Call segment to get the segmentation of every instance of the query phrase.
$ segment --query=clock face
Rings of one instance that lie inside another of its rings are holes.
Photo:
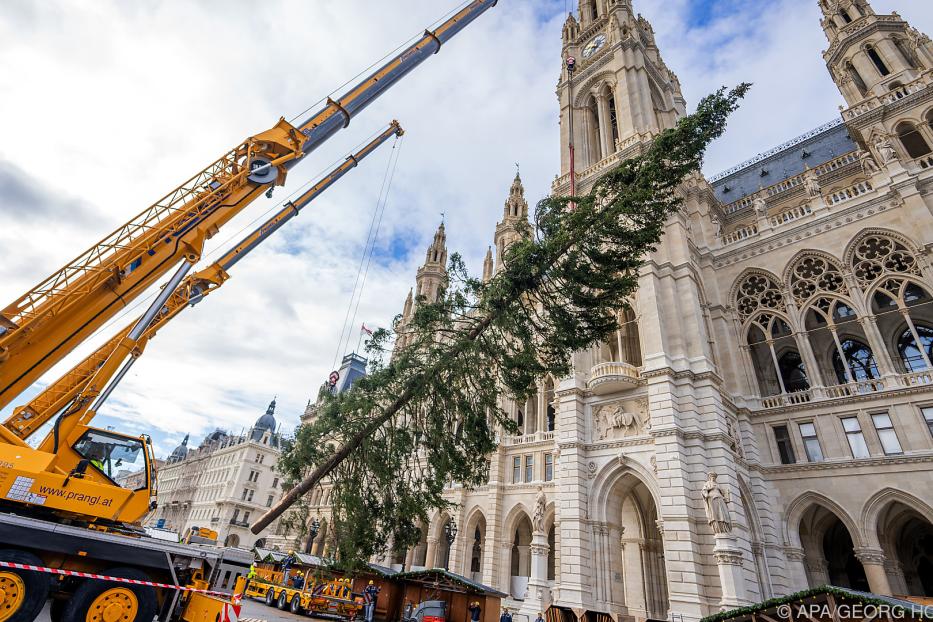
[[[606,35],[600,34],[593,38],[583,49],[582,55],[584,59],[588,59],[606,43]]]

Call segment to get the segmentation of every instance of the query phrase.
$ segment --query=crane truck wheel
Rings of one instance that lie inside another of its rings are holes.
[[[302,613],[301,601],[301,597],[298,593],[292,597],[290,604],[289,609],[292,614],[301,615]]]
[[[49,594],[50,582],[47,575],[37,572],[0,568],[0,622],[32,622],[39,614]],[[10,562],[38,566],[45,566],[39,558],[27,552],[9,549],[0,551],[0,559]]]
[[[83,582],[73,594],[62,612],[61,622],[151,622],[157,611],[157,599],[154,587],[88,579]],[[100,573],[109,576],[146,581],[151,579],[144,573],[134,568],[113,568]]]
[[[277,601],[277,608],[281,610],[285,610],[287,605],[287,594],[285,590],[282,590]]]
[[[265,599],[265,604],[270,607],[274,605],[275,601],[275,596],[273,587],[269,587],[266,594]]]

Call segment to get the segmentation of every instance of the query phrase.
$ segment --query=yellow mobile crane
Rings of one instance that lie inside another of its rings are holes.
[[[225,271],[203,276],[198,288],[184,277],[200,257],[206,240],[255,199],[283,183],[290,168],[351,121],[355,115],[498,1],[473,0],[336,100],[328,98],[325,107],[297,125],[281,120],[266,132],[248,138],[8,306],[0,310],[0,404],[2,408],[161,277],[177,270],[141,319],[68,375],[68,380],[47,395],[41,413],[19,408],[9,424],[0,427],[0,622],[31,622],[51,595],[53,622],[108,620],[150,622],[157,612],[159,620],[215,621],[221,619],[223,600],[188,591],[184,597],[165,585],[206,587],[212,583],[224,561],[215,552],[111,531],[146,514],[154,481],[152,449],[149,441],[89,427],[96,409],[135,358],[122,362],[153,334],[146,332],[184,282],[193,286],[181,294],[182,308],[226,280]],[[147,474],[144,491],[125,491],[107,476],[108,461],[111,467],[141,464]],[[60,410],[53,432],[35,450],[24,440]],[[60,576],[77,571],[150,583],[124,584],[86,577]]]
[[[404,134],[398,122],[394,122],[333,170],[242,239],[208,267],[185,277],[192,264],[185,262],[142,316],[48,387],[26,406],[16,409],[2,426],[23,441],[54,417],[67,398],[69,403],[56,420],[53,428],[31,453],[31,462],[19,468],[7,467],[3,463],[15,464],[22,447],[0,443],[0,507],[12,500],[52,509],[86,521],[105,523],[135,523],[150,509],[154,502],[154,471],[147,479],[150,483],[135,491],[114,486],[113,478],[120,467],[150,467],[152,460],[147,438],[130,437],[89,427],[90,421],[157,331],[188,307],[198,303],[226,282],[233,266],[392,136]],[[20,497],[3,483],[32,480],[28,501]]]

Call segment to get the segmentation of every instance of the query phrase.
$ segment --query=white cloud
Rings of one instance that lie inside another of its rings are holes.
[[[27,205],[0,194],[0,252],[5,264],[0,300],[8,302],[244,137],[301,111],[459,3],[455,0],[400,0],[396,2],[282,0],[257,4],[203,2],[116,2],[33,3],[23,0],[0,4],[0,172],[12,171],[42,204]],[[228,225],[210,245],[212,250],[390,120],[398,117],[407,131],[379,242],[382,260],[372,266],[356,323],[385,326],[399,310],[442,211],[447,215],[449,245],[478,270],[519,160],[530,203],[546,194],[559,165],[556,96],[563,3],[538,0],[503,0],[360,116],[298,168],[272,202],[262,199]],[[158,334],[100,418],[130,432],[153,431],[162,454],[189,431],[195,440],[215,426],[236,429],[250,425],[277,394],[281,421],[290,428],[331,367],[359,256],[389,156],[385,146],[235,269],[227,285]],[[708,158],[707,173],[716,172],[833,117],[841,100],[819,57],[824,41],[815,0],[735,1],[730,11],[700,28],[688,26],[689,0],[636,0],[636,8],[653,21],[665,61],[679,74],[690,103],[720,85],[752,80],[756,87]],[[933,31],[933,5],[905,1],[903,11],[916,27]],[[83,347],[44,379],[51,380],[89,350]],[[875,0],[876,11],[889,11],[899,3]],[[411,251],[393,260],[389,248]]]

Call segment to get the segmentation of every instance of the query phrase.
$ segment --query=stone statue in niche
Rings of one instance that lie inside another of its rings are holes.
[[[739,433],[737,423],[732,419],[730,417],[727,421],[727,433],[730,440],[730,447],[735,453],[741,457],[744,457],[744,455],[741,443],[741,437]]]
[[[645,429],[645,421],[639,413],[627,411],[621,403],[614,403],[597,407],[594,411],[594,420],[597,438],[602,441],[613,435],[617,429],[623,436],[637,435]]]
[[[729,534],[732,530],[731,514],[728,505],[731,499],[728,489],[722,488],[717,481],[717,476],[716,472],[710,472],[702,490],[708,522],[715,534]]]
[[[768,213],[768,208],[766,200],[763,193],[759,193],[754,197],[752,204],[757,215],[762,217],[766,217]]]
[[[878,135],[875,140],[874,145],[882,160],[886,164],[891,162],[897,160],[897,153],[889,137],[882,135]]]
[[[808,197],[813,198],[821,196],[821,191],[817,173],[812,169],[808,169],[804,177],[804,187]]]
[[[871,176],[881,171],[880,168],[870,151],[867,150],[860,153],[859,158],[863,172],[867,175]]]
[[[535,506],[532,522],[533,522],[533,528],[535,532],[544,533],[544,525],[547,502],[543,487],[539,486]]]

